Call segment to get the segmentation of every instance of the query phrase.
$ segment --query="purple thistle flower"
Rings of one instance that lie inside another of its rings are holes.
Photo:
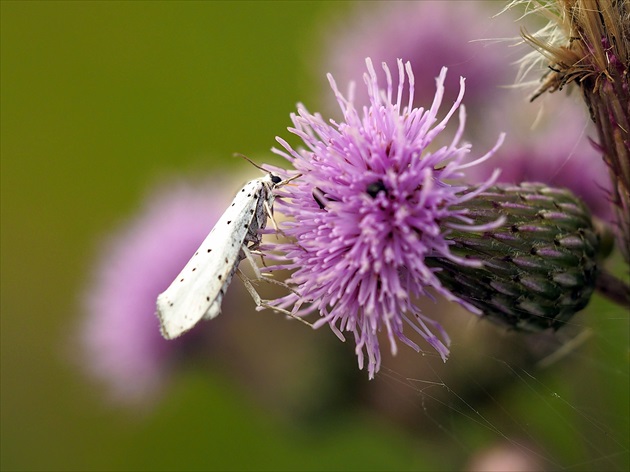
[[[81,360],[86,371],[106,386],[115,400],[125,403],[144,403],[157,397],[168,377],[174,362],[189,350],[199,333],[192,332],[175,341],[166,341],[161,336],[155,310],[155,298],[176,276],[222,213],[230,197],[230,193],[219,190],[215,184],[196,187],[183,184],[168,188],[160,188],[149,197],[138,216],[112,235],[95,266],[94,277],[84,296],[83,304],[86,316],[82,321],[79,336],[83,353]]]
[[[464,130],[465,113],[461,103],[464,91],[464,79],[460,79],[460,93],[445,117],[438,122],[438,112],[444,92],[445,67],[436,80],[437,91],[429,109],[414,108],[414,77],[409,63],[398,60],[398,85],[394,84],[389,68],[383,64],[387,85],[385,90],[380,89],[376,72],[368,58],[368,73],[364,75],[370,102],[361,112],[355,108],[352,95],[345,99],[330,74],[329,80],[343,114],[343,122],[326,122],[320,114],[311,114],[301,104],[292,118],[295,127],[288,130],[303,140],[307,149],[295,149],[283,139],[276,138],[285,150],[273,149],[290,162],[301,177],[281,190],[277,209],[291,219],[282,223],[283,233],[293,240],[266,246],[270,253],[288,261],[271,267],[270,271],[288,269],[294,271],[288,281],[300,295],[292,294],[275,301],[280,306],[294,306],[294,312],[301,315],[317,310],[321,315],[315,326],[326,324],[343,340],[343,331],[354,333],[359,366],[363,367],[365,350],[370,378],[380,369],[379,332],[383,327],[387,332],[392,352],[396,353],[396,337],[416,350],[420,347],[403,333],[404,323],[421,335],[446,361],[450,339],[438,323],[421,313],[413,297],[432,296],[430,289],[478,314],[478,310],[462,300],[442,286],[426,259],[439,256],[464,265],[478,267],[477,261],[460,259],[451,253],[447,239],[448,227],[472,231],[494,228],[498,222],[476,227],[464,210],[451,210],[451,206],[469,201],[494,182],[496,174],[476,190],[463,194],[468,187],[451,183],[463,177],[463,170],[489,158],[502,141],[502,136],[493,149],[481,158],[465,163],[471,145],[458,143]],[[460,124],[450,145],[430,151],[432,142],[458,108]]]

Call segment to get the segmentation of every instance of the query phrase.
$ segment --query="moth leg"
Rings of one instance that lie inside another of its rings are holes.
[[[263,253],[257,250],[254,250],[250,249],[251,254],[254,255],[259,256],[262,264],[265,267],[267,267]],[[261,274],[262,278],[263,277],[267,276],[265,274]]]
[[[242,251],[253,270],[255,275],[255,281],[262,281],[280,286],[286,289],[299,297],[300,294],[291,287],[285,283],[271,278],[274,276],[261,273],[253,257],[253,254],[259,254],[252,251],[245,246],[243,246]]]
[[[259,269],[254,258],[253,259],[253,254],[251,250],[249,249],[244,245],[242,247],[242,252],[245,257],[249,263],[252,269],[257,280],[259,280],[263,278],[262,274]]]
[[[259,250],[259,245],[253,245],[246,249],[251,253],[249,254],[259,256],[261,261],[262,265],[266,267],[265,259],[264,257],[264,253]],[[253,258],[248,258],[248,260],[253,266]],[[265,274],[259,274],[263,277],[265,277]]]
[[[270,275],[262,274],[262,277],[258,280],[277,285],[286,289],[295,295],[300,296],[300,293],[287,284],[281,281],[276,280],[272,278],[274,276]]]
[[[266,200],[265,202],[264,200],[263,204],[265,211],[267,214],[269,220],[270,220],[275,231],[278,232],[280,231],[274,217],[272,208],[271,207]]]
[[[289,317],[297,320],[313,328],[313,325],[305,320],[280,307],[272,306],[262,299],[255,289],[248,277],[239,269],[237,269],[237,274],[243,283],[245,287],[254,301],[257,307],[260,307],[272,310],[283,314]]]

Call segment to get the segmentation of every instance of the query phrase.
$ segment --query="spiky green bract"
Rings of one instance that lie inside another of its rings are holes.
[[[483,260],[483,268],[466,267],[439,256],[432,260],[433,266],[443,268],[436,274],[445,287],[483,312],[490,319],[518,330],[535,332],[549,328],[557,329],[567,322],[575,313],[586,306],[594,289],[598,270],[597,259],[600,242],[593,226],[588,208],[568,190],[548,187],[538,183],[524,183],[518,186],[500,185],[490,188],[465,204],[471,218],[480,224],[496,220],[499,215],[505,217],[505,223],[496,229],[473,233],[453,230],[448,237],[452,242],[451,251],[460,257]]]

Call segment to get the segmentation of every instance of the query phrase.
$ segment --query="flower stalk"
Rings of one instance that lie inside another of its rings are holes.
[[[523,33],[524,38],[548,60],[550,70],[533,99],[545,92],[552,92],[574,82],[580,89],[598,133],[598,146],[609,169],[612,185],[611,200],[616,216],[616,233],[617,245],[626,262],[630,264],[630,89],[629,81],[630,67],[630,3],[626,0],[538,0],[536,11],[550,18],[550,23],[536,34]],[[523,3],[516,0],[511,5]]]

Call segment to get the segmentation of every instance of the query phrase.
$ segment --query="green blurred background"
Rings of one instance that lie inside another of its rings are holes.
[[[449,416],[432,422],[433,412],[425,410],[420,384],[408,383],[419,417],[432,424],[419,435],[371,409],[347,407],[316,427],[280,419],[251,401],[250,397],[222,375],[191,371],[182,373],[153,411],[137,414],[123,408],[111,408],[71,362],[65,346],[79,318],[78,301],[99,238],[135,209],[150,183],[171,172],[206,172],[242,164],[230,157],[235,151],[254,156],[266,152],[287,126],[296,101],[313,102],[316,95],[307,65],[315,50],[317,33],[329,18],[348,9],[346,4],[335,2],[1,2],[2,159],[2,407],[1,464],[3,470],[71,470],[320,469],[447,470],[461,468],[474,453],[513,436],[544,445],[543,462],[570,470],[623,470],[628,467],[628,314],[596,298],[588,310],[587,324],[595,334],[560,364],[531,376],[525,373],[500,399],[486,395],[483,412],[473,404],[451,406]],[[399,383],[394,374],[361,386]],[[500,367],[501,359],[493,359],[487,369]],[[352,353],[348,348],[348,363],[354,368]],[[455,391],[446,403],[459,401]]]

